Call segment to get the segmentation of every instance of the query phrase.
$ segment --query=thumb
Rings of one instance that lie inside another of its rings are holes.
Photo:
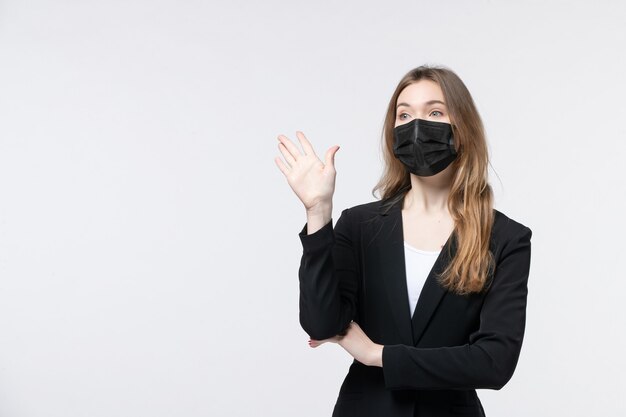
[[[333,167],[334,170],[335,166],[335,155],[339,149],[341,147],[339,146],[335,146],[337,147],[332,147],[327,150],[325,157],[325,161],[326,165],[329,165]]]

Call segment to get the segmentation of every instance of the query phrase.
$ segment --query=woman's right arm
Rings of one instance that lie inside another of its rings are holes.
[[[312,339],[321,340],[329,338],[341,333],[348,327],[351,320],[355,318],[358,290],[358,263],[354,245],[354,234],[349,209],[344,209],[333,230],[331,218],[324,226],[312,233],[307,233],[307,223],[299,234],[303,249],[299,271],[300,297],[299,305],[301,326]]]
[[[302,132],[296,132],[303,149],[303,153],[284,135],[278,135],[279,148],[287,163],[278,158],[274,158],[276,163],[285,176],[290,186],[304,205],[307,212],[307,223],[300,234],[303,247],[303,253],[299,270],[300,286],[300,324],[312,339],[322,340],[339,334],[346,328],[355,312],[356,282],[355,260],[350,230],[345,209],[333,230],[332,225],[332,198],[334,193],[336,172],[333,159],[340,146],[333,146],[326,151],[324,164],[317,156],[312,146]]]

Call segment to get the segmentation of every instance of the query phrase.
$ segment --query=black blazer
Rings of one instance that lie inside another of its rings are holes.
[[[489,246],[497,263],[488,288],[484,293],[462,296],[446,291],[436,280],[434,273],[442,271],[456,251],[456,239],[453,233],[442,249],[422,289],[413,317],[409,307],[405,268],[403,228],[401,210],[402,198],[387,213],[383,213],[381,200],[343,210],[333,230],[331,221],[311,235],[307,235],[307,223],[299,234],[303,249],[299,272],[300,291],[299,310],[301,326],[311,338],[320,340],[342,333],[353,319],[374,342],[383,345],[383,367],[370,367],[354,360],[342,384],[333,413],[334,417],[360,416],[364,417],[459,416],[485,416],[475,389],[500,389],[509,381],[516,367],[524,335],[532,230],[497,210]]]

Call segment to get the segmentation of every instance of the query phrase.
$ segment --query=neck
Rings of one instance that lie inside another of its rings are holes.
[[[410,173],[411,184],[411,188],[407,193],[404,199],[403,209],[415,212],[430,214],[448,212],[447,202],[450,191],[451,179],[448,175],[443,175],[445,171],[430,177],[420,177]]]

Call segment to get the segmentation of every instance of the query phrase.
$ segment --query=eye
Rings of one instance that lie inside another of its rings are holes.
[[[443,113],[441,111],[435,110],[430,113],[431,116],[443,116]]]
[[[406,116],[410,116],[406,113],[400,113],[398,116],[399,119],[402,120],[406,120],[406,118],[402,117],[406,115]]]

